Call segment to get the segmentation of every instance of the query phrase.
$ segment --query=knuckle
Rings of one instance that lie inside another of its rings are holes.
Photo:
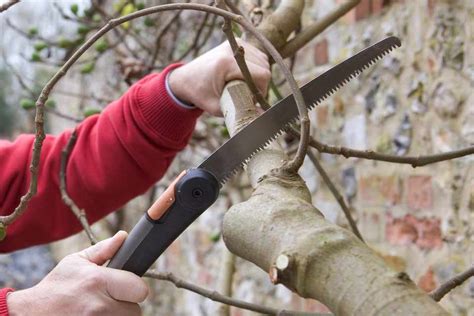
[[[111,307],[106,302],[102,301],[96,301],[91,304],[86,304],[84,314],[88,316],[95,316],[107,314],[108,310]]]
[[[97,269],[88,269],[82,272],[85,274],[83,281],[83,284],[84,288],[89,289],[95,289],[104,285],[105,281],[105,279],[101,272]]]

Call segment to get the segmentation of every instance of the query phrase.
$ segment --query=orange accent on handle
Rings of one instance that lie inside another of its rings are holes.
[[[160,219],[163,215],[175,201],[175,186],[179,179],[183,177],[186,173],[186,169],[182,172],[181,172],[163,193],[148,210],[147,213],[151,219],[156,220]]]

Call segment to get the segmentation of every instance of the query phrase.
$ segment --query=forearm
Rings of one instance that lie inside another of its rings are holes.
[[[163,175],[176,153],[185,146],[194,128],[195,120],[202,113],[199,109],[190,110],[177,106],[166,92],[164,81],[167,72],[156,75],[151,75],[143,79],[131,88],[122,98],[110,104],[101,115],[90,117],[78,126],[78,139],[69,159],[67,171],[67,190],[79,207],[84,208],[91,222],[96,221],[147,189]],[[0,251],[8,251],[60,239],[81,230],[77,220],[62,202],[59,190],[59,179],[60,153],[69,139],[71,131],[67,131],[57,137],[47,136],[42,149],[38,193],[31,201],[25,214],[16,222],[9,226],[6,239],[0,243]],[[5,185],[0,193],[0,207],[3,214],[9,214],[18,203],[20,197],[26,190],[29,180],[28,163],[34,136],[23,136],[9,146],[0,146],[0,165],[7,167],[0,172],[0,182]]]

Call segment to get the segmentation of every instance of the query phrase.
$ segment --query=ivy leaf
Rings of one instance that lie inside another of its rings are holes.
[[[81,35],[86,35],[90,30],[90,28],[88,26],[84,25],[80,25],[77,30],[77,33]]]
[[[35,27],[31,27],[28,31],[28,35],[31,37],[36,36],[38,33],[38,29]]]
[[[70,9],[73,14],[77,16],[78,10],[78,4],[71,4]]]
[[[101,109],[95,108],[86,108],[83,113],[84,117],[86,118],[93,115],[98,114],[102,113],[101,112]]]
[[[4,238],[6,237],[6,233],[7,234],[5,225],[2,223],[0,223],[0,241],[4,240]]]
[[[152,27],[156,24],[155,23],[154,19],[150,18],[151,17],[146,17],[144,20],[144,25],[147,27]]]
[[[44,42],[42,41],[38,41],[40,42],[35,43],[34,47],[35,51],[39,52],[46,48],[47,48],[48,45]]]
[[[97,52],[102,53],[107,50],[109,46],[107,41],[104,39],[102,38],[98,40],[95,45],[95,48]]]
[[[48,99],[45,103],[45,106],[51,108],[55,108],[56,106],[56,101],[52,99]]]
[[[30,110],[34,108],[35,108],[35,101],[31,99],[30,99],[25,98],[20,100],[20,106],[25,110]]]
[[[75,45],[74,41],[72,41],[63,37],[60,37],[57,44],[61,48],[65,48],[63,49],[74,47],[72,46],[76,46]]]
[[[130,4],[125,5],[121,12],[121,16],[124,16],[132,13],[136,11],[136,9],[133,3],[128,3]],[[130,25],[130,21],[128,21],[124,23],[123,22],[122,26],[125,30],[129,29]]]
[[[91,73],[94,69],[95,67],[95,63],[93,62],[89,62],[91,63],[88,63],[82,66],[81,70],[79,71],[83,74],[87,74]]]
[[[41,60],[40,54],[36,51],[32,53],[31,57],[31,61],[36,62],[42,61]]]

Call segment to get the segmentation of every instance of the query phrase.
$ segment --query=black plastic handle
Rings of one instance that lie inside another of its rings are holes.
[[[181,233],[198,217],[215,202],[219,193],[219,183],[212,174],[203,169],[190,169],[181,174],[145,214],[132,230],[124,243],[109,263],[108,267],[130,271],[140,276],[144,274],[156,260]]]

